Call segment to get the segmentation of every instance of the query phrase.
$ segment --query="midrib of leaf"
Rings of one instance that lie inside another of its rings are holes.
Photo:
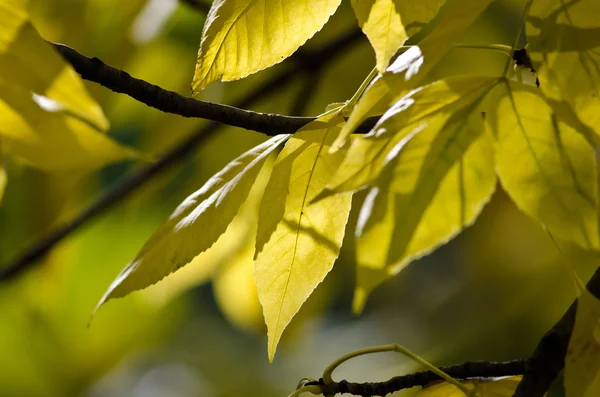
[[[300,209],[300,211],[293,250],[292,258],[289,269],[283,293],[279,304],[279,308],[275,330],[279,330],[280,319],[283,307],[283,303],[286,297],[290,279],[295,261],[302,220],[304,213],[304,209],[314,171],[319,160],[320,155],[327,138],[332,128],[327,128],[317,152],[315,159],[311,168],[305,191]]]
[[[542,176],[546,183],[550,186],[553,191],[559,190],[545,172],[542,167],[536,151],[534,150],[529,137],[525,132],[525,128],[522,122],[521,117],[517,109],[515,101],[508,81],[504,79],[507,89],[507,93],[516,118],[520,128],[520,133],[524,138],[535,162],[538,173]],[[572,213],[559,195],[555,194],[554,196],[562,209],[567,213]],[[591,243],[586,229],[578,222],[579,226],[582,231],[587,243],[591,245]]]

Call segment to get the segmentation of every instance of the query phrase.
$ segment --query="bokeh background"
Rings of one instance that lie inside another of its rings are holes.
[[[125,200],[63,241],[30,272],[0,286],[0,396],[91,397],[285,396],[294,390],[298,380],[305,376],[317,377],[332,360],[350,351],[377,344],[399,343],[440,366],[470,360],[505,360],[529,355],[541,335],[559,318],[576,294],[566,261],[586,280],[595,265],[596,255],[564,246],[563,258],[541,229],[515,208],[500,187],[474,226],[433,254],[417,262],[374,292],[360,318],[352,316],[350,308],[354,282],[353,226],[356,214],[350,223],[341,256],[325,282],[319,286],[284,335],[273,364],[268,364],[265,326],[252,282],[251,242],[254,220],[251,215],[238,218],[214,248],[194,260],[187,268],[146,290],[106,304],[87,327],[95,305],[111,281],[183,199],[233,158],[266,139],[261,134],[224,126],[189,157],[149,182]],[[175,0],[30,0],[31,17],[44,38],[69,46],[155,84],[188,95],[206,12]],[[6,162],[9,184],[0,207],[0,262],[5,265],[143,165],[133,162],[117,164],[77,180],[69,175],[47,175],[13,159]],[[348,100],[374,65],[374,55],[365,37],[359,39],[333,59],[323,70],[302,72],[250,107],[254,110],[301,115],[319,115],[329,103]],[[165,114],[94,84],[86,84],[111,121],[110,134],[119,141],[158,156],[207,123]],[[494,3],[464,37],[464,43],[511,43],[523,0],[507,0]],[[384,354],[354,361],[341,368],[335,377],[358,381],[383,380],[418,368],[402,356]],[[500,73],[506,61],[503,55],[487,51],[455,49],[435,69],[432,78],[461,73]],[[231,104],[271,77],[292,66],[293,60],[288,61],[238,82],[214,84],[202,94],[202,99]],[[306,48],[318,48],[357,26],[349,1],[345,1],[326,27],[307,43]],[[357,194],[355,209],[363,197]]]

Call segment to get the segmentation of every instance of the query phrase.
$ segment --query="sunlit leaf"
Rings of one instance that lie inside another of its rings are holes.
[[[0,136],[3,141],[3,149],[6,154],[18,156],[27,160],[45,170],[53,172],[69,171],[78,172],[87,169],[99,168],[109,163],[137,156],[134,151],[120,145],[79,118],[67,115],[60,110],[60,105],[47,98],[37,98],[23,89],[0,82]],[[49,107],[57,105],[57,111]]]
[[[522,377],[520,376],[513,376],[511,377],[500,378],[478,379],[461,381],[461,383],[472,389],[475,389],[474,397],[511,397],[514,393]],[[454,385],[447,382],[440,382],[424,388],[415,394],[415,397],[464,397],[464,393]]]
[[[513,81],[502,87],[505,93],[490,113],[489,125],[497,138],[496,150],[498,175],[503,186],[519,208],[542,224],[558,237],[575,243],[584,248],[598,248],[597,203],[597,174],[594,152],[582,135],[558,119],[544,99],[535,88]]]
[[[371,133],[363,137],[358,137],[352,141],[348,152],[333,178],[325,190],[320,196],[347,191],[355,191],[363,188],[376,179],[385,165],[387,156],[397,143],[418,128],[431,121],[435,116],[452,114],[459,107],[481,96],[483,90],[488,89],[493,78],[485,76],[455,76],[446,79],[437,81],[426,86],[413,90],[396,102],[381,119]]]
[[[217,80],[230,81],[244,77],[280,62],[287,58],[317,32],[321,29],[340,4],[341,0],[214,0],[204,28],[192,87],[194,92],[198,92]]]
[[[225,231],[245,201],[263,165],[271,153],[290,136],[280,135],[269,140],[247,152],[231,162],[222,170],[216,174],[199,190],[187,198],[175,211],[167,221],[148,241],[134,260],[128,264],[110,286],[98,305],[99,308],[108,299],[125,296],[131,292],[144,288],[159,281],[166,276],[192,261],[197,255],[210,248]]]
[[[479,105],[498,80],[489,77],[487,83],[483,82],[478,91],[454,107],[453,112],[440,112],[430,115],[397,142],[388,155],[382,171],[369,192],[360,212],[356,233],[357,241],[357,285],[353,305],[354,312],[361,311],[370,292],[383,281],[399,272],[413,260],[427,254],[440,245],[445,243],[473,223],[494,191],[496,181],[493,160],[493,147],[489,136],[482,135],[483,127]],[[402,128],[401,111],[397,116],[388,118],[381,123],[381,129],[388,133],[393,133]]]
[[[47,42],[42,39],[29,21],[27,13],[13,2],[2,2],[0,6],[0,135],[3,139],[4,153],[19,156],[48,171],[61,171],[70,170],[78,172],[94,168],[137,155],[134,151],[123,147],[101,133],[109,127],[100,107],[88,95],[80,78],[74,71]]]
[[[27,12],[14,6],[14,2],[0,3],[0,82],[16,86],[54,101],[51,106],[58,106],[102,131],[108,129],[109,124],[100,107],[87,93],[82,80],[72,68],[55,50],[51,45],[41,38],[36,30],[29,21]]]
[[[548,0],[534,0],[527,16],[527,35],[530,55],[538,74],[542,90],[549,97],[559,102],[567,101],[583,122],[596,131],[595,141],[599,143],[600,136],[597,132],[600,127],[600,99],[598,95],[600,88],[600,18],[600,2],[595,0],[562,1]]]
[[[600,301],[585,288],[577,302],[577,308],[574,326],[565,360],[565,368],[564,383],[567,397],[594,397],[600,395],[600,360],[597,359],[600,355]]]
[[[330,155],[328,151],[344,120],[338,115],[324,117],[311,123],[297,132],[286,145],[278,157],[264,195],[259,216],[255,268],[255,279],[259,296],[268,330],[268,358],[272,360],[278,343],[283,331],[308,297],[331,269],[340,249],[351,204],[351,194],[343,194],[327,198],[316,203],[310,202],[323,188],[344,157],[344,149]]]
[[[404,0],[352,0],[352,4],[360,26],[367,36],[376,53],[377,67],[380,72],[384,72],[388,65],[390,60],[407,39],[416,33],[434,17],[445,0],[408,1]]]
[[[493,0],[483,0],[468,2],[461,0],[448,0],[441,11],[442,15],[435,28],[419,43],[413,46],[399,56],[386,70],[379,78],[374,81],[358,102],[349,119],[347,124],[342,130],[339,137],[336,141],[334,147],[341,147],[354,130],[369,117],[377,114],[379,110],[388,108],[408,91],[418,87],[423,80],[441,59],[452,49],[453,45],[459,41],[468,29]]]

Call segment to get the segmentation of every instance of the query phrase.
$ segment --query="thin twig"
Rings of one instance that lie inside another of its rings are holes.
[[[147,166],[131,176],[127,177],[114,188],[71,221],[61,226],[47,238],[41,241],[9,265],[0,267],[0,281],[5,281],[15,277],[32,267],[41,258],[66,237],[97,216],[103,213],[125,198],[135,190],[156,175],[185,158],[194,152],[198,146],[214,134],[221,124],[214,122],[207,125],[166,153],[157,162]],[[240,108],[250,106],[270,94],[277,92],[303,70],[317,71],[323,68],[338,55],[361,37],[360,31],[353,30],[312,53],[305,53],[286,71],[282,71],[255,89],[236,104]],[[365,124],[362,130],[369,128],[369,124]]]
[[[339,382],[335,382],[325,385],[322,381],[307,383],[308,386],[315,382],[320,385],[324,395],[329,396],[346,393],[361,396],[382,396],[405,389],[421,386],[425,386],[433,382],[441,380],[440,376],[430,371],[422,371],[416,373],[395,377],[383,382],[363,383],[356,383],[343,380]],[[478,378],[485,378],[518,375],[523,374],[525,370],[527,359],[519,359],[506,362],[468,362],[453,366],[439,368],[444,372],[453,378],[459,379]]]
[[[70,63],[83,79],[97,83],[115,92],[125,94],[146,105],[165,112],[191,118],[201,118],[270,135],[293,132],[315,119],[308,117],[296,117],[273,114],[268,114],[251,111],[232,106],[198,100],[178,94],[147,82],[133,77],[126,72],[107,65],[97,58],[89,58],[69,47],[61,44],[54,44],[55,47],[66,60]]]

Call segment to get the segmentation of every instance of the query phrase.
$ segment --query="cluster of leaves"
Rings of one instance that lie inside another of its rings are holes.
[[[360,313],[371,290],[413,261],[446,242],[474,222],[499,182],[517,206],[557,238],[594,251],[600,248],[597,218],[597,173],[593,147],[600,141],[598,112],[600,80],[598,1],[592,0],[527,0],[513,46],[487,45],[488,50],[503,50],[508,56],[504,72],[497,75],[456,75],[429,82],[430,72],[443,57],[457,45],[468,28],[494,0],[352,0],[358,21],[376,53],[376,68],[351,100],[333,107],[293,135],[278,135],[238,157],[185,200],[119,275],[98,305],[155,283],[211,248],[237,217],[261,173],[269,173],[257,211],[254,251],[254,277],[268,332],[270,361],[283,331],[312,292],[331,270],[341,248],[354,192],[367,190],[355,232],[358,264],[354,311]],[[86,93],[78,76],[35,31],[20,1],[0,0],[0,155],[20,157],[47,171],[90,170],[137,154],[104,136],[108,124],[100,108]],[[206,21],[192,87],[196,94],[215,81],[239,79],[283,61],[322,28],[342,0],[215,0]],[[597,349],[598,301],[590,295],[581,306],[566,373],[582,366]],[[514,73],[512,55],[525,27],[529,53],[542,87],[526,84]],[[584,380],[566,384],[572,395],[591,395],[596,371]],[[363,137],[353,133],[368,117],[381,116],[374,128]],[[416,45],[404,46],[416,34],[422,36]],[[0,193],[6,179],[0,168]]]
[[[599,249],[597,218],[597,179],[593,145],[598,141],[596,112],[598,79],[594,13],[600,7],[592,0],[563,5],[551,0],[529,0],[523,12],[530,54],[541,83],[541,89],[514,79],[512,55],[518,41],[507,49],[506,69],[499,75],[459,75],[425,83],[430,71],[459,41],[492,0],[474,2],[463,0],[408,2],[376,0],[352,2],[359,22],[374,48],[377,60],[376,72],[350,101],[329,111],[291,136],[278,135],[234,160],[181,205],[112,284],[99,304],[155,283],[211,247],[236,216],[266,160],[280,149],[263,194],[256,234],[254,276],[268,331],[270,360],[283,331],[304,302],[331,269],[340,251],[354,191],[368,189],[355,233],[358,265],[354,311],[360,312],[371,290],[414,260],[451,239],[475,221],[499,181],[519,208],[535,219],[559,240],[567,240],[586,249]],[[193,86],[196,93],[214,81],[238,79],[282,61],[319,30],[339,5],[340,0],[271,2],[215,0],[204,29]],[[377,125],[365,136],[351,135],[366,118],[381,115]],[[429,23],[428,33],[415,45],[402,48],[407,39]],[[391,63],[396,51],[404,51]]]

